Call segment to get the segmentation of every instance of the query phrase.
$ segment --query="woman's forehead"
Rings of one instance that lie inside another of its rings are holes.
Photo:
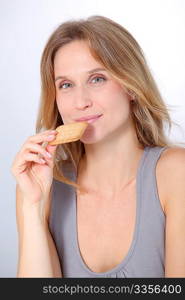
[[[54,63],[54,67],[56,75],[59,76],[59,75],[65,77],[70,76],[74,74],[81,73],[92,73],[94,69],[96,71],[100,71],[100,69],[102,69],[101,71],[106,71],[106,68],[92,56],[91,52],[88,46],[79,44],[75,44],[69,43],[70,44],[66,45],[58,50],[55,57]],[[58,74],[58,72],[61,73],[62,71],[62,74]]]

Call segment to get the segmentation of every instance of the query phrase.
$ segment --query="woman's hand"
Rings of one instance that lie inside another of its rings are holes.
[[[22,194],[24,198],[31,202],[30,204],[40,201],[49,195],[50,190],[53,178],[54,157],[55,151],[57,146],[46,145],[45,149],[42,145],[43,143],[48,142],[54,139],[57,133],[56,131],[47,130],[47,131],[37,134],[28,138],[22,146],[20,150],[16,155],[11,167],[11,171],[15,178],[18,184]],[[48,156],[50,153],[51,157]]]

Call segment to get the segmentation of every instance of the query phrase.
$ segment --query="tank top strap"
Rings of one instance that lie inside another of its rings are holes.
[[[142,169],[139,176],[140,176],[139,181],[141,186],[139,190],[140,194],[141,204],[142,207],[141,212],[142,215],[141,220],[147,220],[147,218],[150,218],[155,223],[158,219],[159,215],[163,224],[165,216],[164,214],[159,197],[157,184],[156,173],[156,169],[157,163],[160,157],[163,152],[169,146],[161,147],[157,146],[155,147],[146,147],[145,152],[146,150],[146,155],[144,163],[143,161]],[[145,224],[142,225],[145,226]]]
[[[159,146],[151,147],[147,146],[146,149],[146,150],[148,153],[148,160],[147,165],[153,167],[151,166],[155,167],[157,163],[157,162],[161,155],[164,150],[168,148],[168,146],[161,147]]]

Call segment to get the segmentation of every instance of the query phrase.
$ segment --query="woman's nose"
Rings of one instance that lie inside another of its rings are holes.
[[[92,105],[92,100],[90,96],[90,95],[85,87],[79,87],[76,89],[75,100],[74,99],[76,108],[81,109],[85,109],[83,108],[88,107]]]

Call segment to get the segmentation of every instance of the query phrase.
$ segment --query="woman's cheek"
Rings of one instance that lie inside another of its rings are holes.
[[[69,109],[61,108],[61,106],[59,112],[64,123],[64,124],[71,123],[72,121],[71,109],[67,110]]]

